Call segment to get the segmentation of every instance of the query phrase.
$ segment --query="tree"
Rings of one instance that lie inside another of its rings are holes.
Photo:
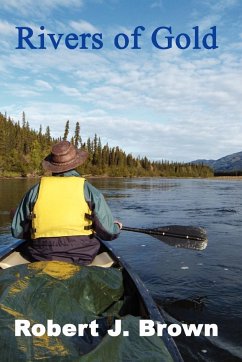
[[[34,173],[38,173],[38,172],[40,169],[41,162],[42,160],[41,151],[41,147],[38,141],[36,140],[32,143],[30,155],[31,159],[31,167],[34,172]]]
[[[81,148],[82,142],[80,135],[80,126],[79,122],[76,122],[75,132],[74,137],[74,143],[75,147],[79,148],[80,146]]]
[[[63,135],[63,140],[67,140],[69,132],[69,121],[68,119],[65,126],[64,137]]]
[[[23,112],[22,115],[22,127],[25,128],[26,126],[26,119],[25,112]]]
[[[46,128],[45,136],[47,140],[48,143],[52,142],[51,141],[51,137],[50,128],[48,125]]]

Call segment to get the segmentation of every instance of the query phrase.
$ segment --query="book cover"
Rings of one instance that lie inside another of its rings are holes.
[[[242,358],[241,333],[241,267],[239,258],[241,251],[241,180],[208,179],[213,173],[213,162],[227,155],[236,154],[236,170],[223,163],[222,172],[229,170],[241,174],[241,93],[242,5],[240,0],[186,0],[182,1],[166,0],[36,0],[0,0],[0,77],[1,81],[0,104],[0,175],[5,178],[0,180],[1,194],[1,245],[12,244],[8,212],[19,204],[23,195],[36,181],[27,179],[26,184],[14,177],[41,176],[41,160],[46,156],[54,142],[68,140],[73,144],[89,151],[90,158],[84,169],[85,176],[117,176],[123,179],[94,180],[94,185],[101,189],[107,197],[112,210],[123,223],[146,228],[177,224],[201,226],[208,231],[208,247],[202,252],[170,248],[141,237],[136,239],[137,244],[130,246],[128,231],[123,231],[116,244],[118,249],[133,266],[145,283],[161,309],[165,322],[171,326],[169,331],[185,360],[238,361]],[[184,327],[182,323],[198,328],[194,335]],[[47,354],[44,358],[64,358],[60,348],[54,357]],[[42,327],[36,327],[34,331],[41,338]],[[197,166],[189,163],[195,160],[202,160]],[[118,357],[111,356],[109,361],[119,361]],[[131,338],[123,335],[123,341]]]

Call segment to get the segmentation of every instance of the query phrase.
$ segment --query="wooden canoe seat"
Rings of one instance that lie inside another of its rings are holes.
[[[107,252],[103,252],[103,253],[96,255],[96,256],[92,262],[89,266],[97,266],[107,268],[112,266],[114,262],[114,261]]]
[[[29,261],[22,257],[20,253],[15,251],[10,254],[10,255],[3,259],[0,263],[0,267],[1,269],[5,269],[16,265],[25,264],[29,263]]]
[[[17,265],[26,264],[30,262],[23,257],[22,257],[20,253],[15,251],[1,261],[0,262],[0,269],[4,269]],[[106,251],[102,253],[97,255],[89,266],[97,266],[107,268],[112,266],[114,262],[114,261],[109,255]]]

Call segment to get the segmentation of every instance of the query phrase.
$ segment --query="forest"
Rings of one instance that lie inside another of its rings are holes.
[[[131,153],[128,154],[119,147],[110,147],[108,144],[102,145],[101,139],[96,134],[86,140],[82,140],[80,133],[80,123],[76,122],[74,135],[69,135],[69,119],[63,127],[63,136],[58,138],[52,138],[49,125],[44,131],[41,125],[38,131],[31,129],[23,111],[21,122],[16,122],[6,115],[0,114],[0,177],[31,177],[43,175],[42,160],[50,153],[51,147],[54,143],[63,140],[68,140],[74,144],[77,148],[81,148],[87,150],[89,154],[88,161],[78,169],[81,174],[87,176],[128,177],[213,177],[213,170],[207,166],[194,164],[163,161],[151,161],[146,157],[134,157]]]

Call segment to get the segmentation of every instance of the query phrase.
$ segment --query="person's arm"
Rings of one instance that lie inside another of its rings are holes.
[[[94,229],[98,237],[104,240],[110,241],[111,240],[116,239],[119,235],[122,224],[119,222],[114,220],[110,209],[106,202],[102,193],[89,183],[90,182],[85,181],[84,188],[85,198],[89,205],[92,211],[93,215],[93,221]]]
[[[11,227],[12,236],[19,239],[26,239],[30,238],[30,235],[31,221],[29,217],[31,212],[31,208],[34,204],[36,200],[39,187],[39,184],[37,184],[28,191],[23,198],[20,203],[16,210],[12,220]]]

